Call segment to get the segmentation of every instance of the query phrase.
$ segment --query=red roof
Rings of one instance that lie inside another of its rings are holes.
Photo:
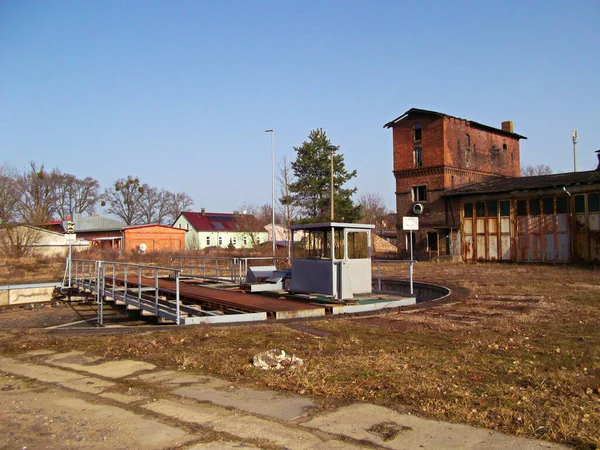
[[[201,212],[183,212],[182,214],[184,217],[196,231],[209,232],[215,231],[216,232],[222,231],[231,232],[265,231],[264,230],[253,215],[245,214],[217,213]]]

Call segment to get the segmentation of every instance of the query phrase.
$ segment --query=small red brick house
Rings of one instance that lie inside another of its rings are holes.
[[[167,252],[177,252],[185,250],[185,240],[186,230],[165,225],[149,224],[150,225],[127,226],[122,229],[124,241],[123,251],[127,253],[136,252],[143,252],[147,253],[160,251]]]
[[[450,211],[444,195],[446,191],[493,178],[520,177],[520,140],[527,137],[514,133],[512,121],[503,122],[500,129],[434,111],[412,108],[397,118],[385,124],[383,128],[391,128],[393,133],[393,171],[396,181],[398,252],[407,252],[409,245],[408,233],[402,230],[402,216],[418,216],[420,229],[412,235],[415,255],[421,258],[429,256],[461,258],[460,223],[457,212]]]

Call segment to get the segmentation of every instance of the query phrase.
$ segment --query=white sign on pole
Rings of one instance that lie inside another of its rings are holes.
[[[417,217],[403,217],[403,230],[410,231],[415,231],[419,229],[419,218]]]

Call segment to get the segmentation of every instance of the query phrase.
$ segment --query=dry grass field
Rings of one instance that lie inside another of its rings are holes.
[[[126,333],[100,335],[56,333],[30,329],[1,329],[0,344],[3,353],[12,354],[39,348],[62,350],[77,349],[105,357],[142,359],[164,367],[224,377],[239,385],[267,386],[318,398],[324,407],[360,400],[384,405],[425,417],[475,425],[512,434],[556,441],[578,448],[590,449],[600,447],[600,268],[593,267],[493,264],[461,264],[417,263],[414,279],[452,287],[455,293],[453,301],[439,305],[375,315],[325,319],[303,322],[306,331],[299,331],[284,323],[223,327],[198,326],[183,328],[165,326],[150,330],[133,328]],[[256,353],[275,347],[302,358],[305,364],[294,371],[267,372],[254,369],[249,362]],[[386,266],[387,276],[406,277],[406,266]]]

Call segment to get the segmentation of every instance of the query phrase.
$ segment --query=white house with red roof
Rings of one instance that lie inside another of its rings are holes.
[[[201,208],[200,212],[182,212],[172,226],[176,228],[186,229],[185,243],[186,249],[203,249],[208,247],[237,248],[253,248],[262,243],[266,242],[268,233],[258,222],[253,215],[242,213],[210,213]]]

